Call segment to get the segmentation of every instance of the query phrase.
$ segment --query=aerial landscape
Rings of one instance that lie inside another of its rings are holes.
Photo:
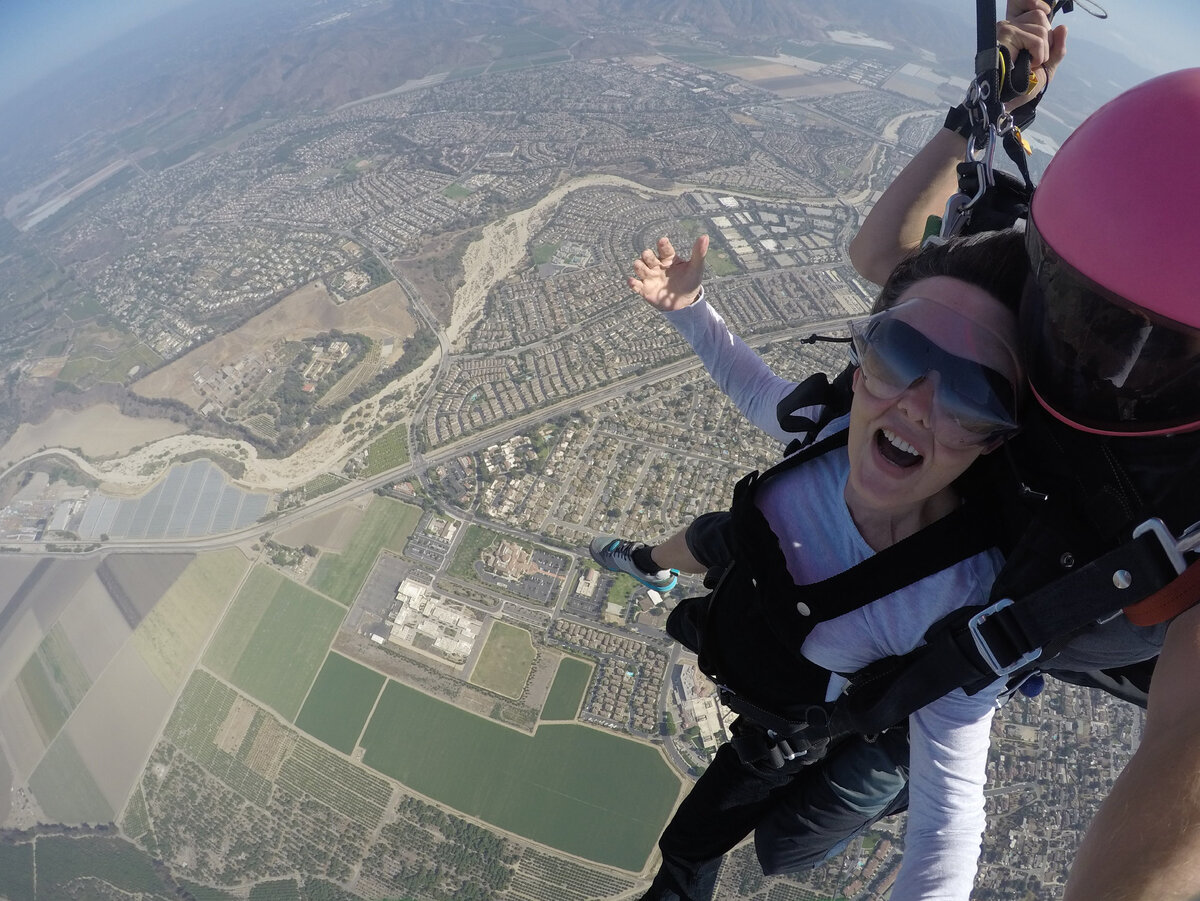
[[[675,2],[652,14],[628,0],[493,3],[361,0],[239,3],[186,2],[0,102],[0,369],[0,898],[559,901],[636,897],[649,885],[661,828],[727,733],[727,718],[691,655],[663,632],[667,610],[701,585],[697,578],[663,596],[596,566],[586,548],[598,533],[663,538],[699,513],[727,505],[737,478],[776,460],[781,449],[726,400],[676,331],[625,286],[631,259],[666,234],[681,248],[709,235],[706,292],[733,329],[789,379],[844,368],[845,344],[798,342],[867,313],[878,289],[852,268],[845,249],[872,203],[964,94],[974,53],[970,19],[916,3]],[[989,769],[989,820],[975,898],[1058,898],[1084,827],[1137,744],[1144,712],[1099,693],[1054,682],[1037,698],[1015,700],[996,716]],[[716,898],[791,901],[884,899],[901,860],[902,821],[893,817],[809,874],[764,878],[748,845],[722,866]],[[1147,72],[1107,60],[1105,82],[1084,64],[1062,76],[1032,139],[1035,172],[1090,110]]]

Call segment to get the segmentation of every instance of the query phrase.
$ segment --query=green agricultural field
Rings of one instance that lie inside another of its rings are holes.
[[[240,748],[233,754],[220,749],[215,743],[226,717],[240,698],[237,692],[204,670],[197,668],[188,682],[164,730],[164,737],[177,746],[233,791],[237,792],[253,803],[266,807],[270,798],[272,783],[246,765],[246,758],[253,752],[255,740],[263,729],[278,722],[274,716],[253,705],[252,721]],[[280,731],[287,734],[291,732],[280,727]]]
[[[301,901],[359,901],[360,896],[352,893],[325,879],[316,879],[306,876],[301,892]]]
[[[304,485],[302,491],[307,501],[336,489],[347,483],[346,479],[339,475],[328,473],[322,473]]]
[[[123,838],[93,837],[44,836],[37,839],[35,853],[38,898],[60,898],[83,897],[91,894],[87,887],[95,880],[115,887],[123,894],[147,893],[169,897],[174,891],[156,874],[150,856]]]
[[[0,896],[12,901],[35,901],[33,879],[33,843],[24,843],[15,845],[0,845]]]
[[[91,681],[61,625],[56,624],[41,642],[36,651],[21,670],[16,681],[17,687],[31,712],[45,742],[49,744],[91,686]]]
[[[49,821],[73,824],[112,822],[114,812],[96,784],[69,736],[65,731],[55,739],[30,777],[30,788]]]
[[[385,548],[399,553],[418,522],[422,512],[419,508],[382,497],[374,497],[345,551],[340,554],[327,553],[322,555],[308,582],[311,587],[348,606],[353,603],[380,551]]]
[[[210,644],[203,659],[204,664],[211,670],[228,678],[245,652],[255,631],[284,579],[280,573],[267,567],[256,567],[250,574],[237,596],[234,603],[223,619],[219,630]]]
[[[150,831],[149,813],[146,805],[144,793],[140,783],[134,790],[127,803],[120,822],[122,832],[132,840],[136,841]]]
[[[79,659],[61,624],[56,624],[45,637],[36,655],[42,658],[43,663],[68,707],[73,710],[83,698],[92,684],[91,680]]]
[[[297,726],[327,744],[347,754],[352,752],[385,681],[384,676],[341,655],[331,652],[312,687],[296,720]]]
[[[386,432],[373,442],[367,449],[367,465],[361,474],[362,478],[369,478],[405,464],[409,461],[407,438],[407,425],[399,425]]]
[[[39,653],[35,653],[21,670],[17,680],[17,685],[22,697],[33,716],[44,741],[50,742],[63,726],[71,711],[64,702],[47,670]]]
[[[576,715],[582,702],[592,671],[592,666],[584,661],[570,657],[564,657],[560,662],[552,687],[541,714],[541,720],[572,720]]]
[[[501,56],[505,58],[530,56],[556,50],[559,46],[555,41],[546,36],[537,34],[530,30],[523,28],[518,29],[502,29],[500,33],[496,35],[497,40],[491,45],[500,48]]]
[[[285,879],[259,883],[250,888],[249,901],[301,901],[301,897],[297,883],[294,879]]]
[[[288,720],[294,719],[308,690],[321,666],[333,637],[345,614],[343,609],[279,574],[266,568],[255,568],[216,635],[205,657],[205,664],[251,696],[277,711]]]
[[[369,832],[377,828],[394,792],[390,783],[364,768],[350,762],[343,757],[301,736],[284,762],[275,784],[294,794],[302,794],[311,797],[364,827]]]
[[[679,793],[680,781],[654,747],[580,725],[542,725],[531,737],[437,700],[390,680],[363,735],[364,762],[419,792],[464,813],[533,840],[596,862],[637,872],[644,865]]]
[[[182,685],[249,563],[236,547],[197,556],[167,591],[134,632],[133,640],[140,656],[165,688],[173,693]]]
[[[571,57],[567,51],[560,51],[542,56],[537,56],[533,58],[528,58],[523,56],[497,60],[492,64],[491,71],[496,72],[511,71],[570,61]]]
[[[536,654],[530,634],[527,630],[494,620],[490,629],[487,640],[471,675],[470,682],[515,700],[520,697],[528,680]]]
[[[443,195],[450,199],[460,199],[473,195],[473,191],[459,184],[449,184],[443,191]]]

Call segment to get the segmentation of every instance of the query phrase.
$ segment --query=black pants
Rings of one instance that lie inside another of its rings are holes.
[[[818,865],[879,819],[907,808],[908,745],[906,728],[899,726],[872,742],[855,736],[838,745],[822,761],[803,767],[795,760],[783,768],[743,764],[732,746],[726,743],[677,810],[658,843],[664,861],[643,901],[709,901],[723,856],[754,831],[758,857],[765,873],[797,872]]]

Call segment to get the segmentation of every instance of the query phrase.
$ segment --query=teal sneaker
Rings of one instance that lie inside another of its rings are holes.
[[[645,587],[662,592],[669,591],[677,585],[677,572],[673,570],[662,570],[652,573],[645,572],[636,565],[632,555],[638,548],[645,547],[644,543],[625,540],[609,536],[601,536],[593,540],[590,545],[590,553],[594,560],[605,569],[630,575]]]

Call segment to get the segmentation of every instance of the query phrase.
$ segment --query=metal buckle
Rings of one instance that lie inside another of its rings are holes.
[[[1176,539],[1161,519],[1152,517],[1133,529],[1132,537],[1136,539],[1147,533],[1153,534],[1158,540],[1169,561],[1179,575],[1188,567],[1183,555],[1185,551],[1196,551],[1200,543],[1200,531],[1195,524],[1187,530],[1180,539]]]
[[[1039,647],[1026,653],[1008,666],[1001,665],[981,634],[980,628],[983,622],[991,616],[1014,603],[1012,599],[1005,598],[993,604],[971,617],[968,624],[976,648],[980,655],[997,676],[1006,676],[1035,660],[1041,655],[1043,649]]]
[[[998,132],[996,126],[988,123],[983,147],[976,147],[976,137],[973,132],[968,139],[964,162],[975,167],[976,186],[973,196],[961,191],[955,193],[947,201],[942,218],[942,223],[937,243],[942,243],[961,232],[964,223],[971,211],[995,182],[993,166]],[[936,243],[929,239],[929,243]]]

